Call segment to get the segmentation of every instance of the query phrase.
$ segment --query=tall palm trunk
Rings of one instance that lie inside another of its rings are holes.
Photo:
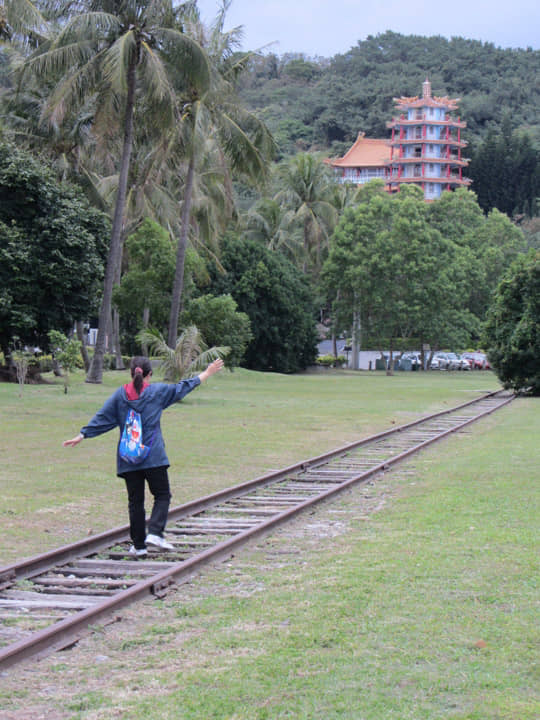
[[[127,74],[127,93],[124,126],[124,137],[116,203],[105,275],[103,296],[99,316],[98,330],[93,359],[85,382],[94,383],[102,383],[102,378],[106,339],[110,331],[113,286],[117,268],[121,260],[123,237],[123,223],[131,155],[133,144],[133,122],[135,98],[137,54],[135,52],[129,63]]]
[[[173,350],[176,346],[178,327],[178,323],[183,289],[185,256],[191,217],[191,209],[193,193],[195,162],[194,154],[192,152],[189,162],[184,194],[184,202],[181,219],[181,227],[177,250],[175,276],[173,288],[168,333],[168,346]]]
[[[308,261],[309,249],[309,221],[308,217],[304,217],[303,240],[303,253],[304,255],[302,271],[305,273],[307,272]]]
[[[355,306],[353,312],[352,342],[352,369],[357,370],[359,369],[359,354],[361,347],[361,320],[357,297],[355,296]]]
[[[148,306],[147,306],[143,308],[143,312],[142,325],[144,331],[148,330],[150,318],[150,310]],[[148,347],[148,343],[142,340],[141,344],[142,352],[144,356],[148,356],[149,351]]]
[[[116,370],[124,370],[125,366],[122,357],[120,339],[120,313],[117,307],[112,307],[112,327],[111,329],[112,345],[115,355],[115,366]],[[116,274],[114,282],[115,286],[120,284],[122,268],[121,265],[121,257],[120,257],[117,264]],[[122,242],[122,248],[124,244],[124,236]]]

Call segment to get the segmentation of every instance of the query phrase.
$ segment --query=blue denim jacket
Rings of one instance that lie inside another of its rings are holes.
[[[117,452],[117,476],[137,469],[164,466],[168,467],[169,463],[161,430],[160,421],[162,411],[171,405],[180,400],[200,384],[199,377],[183,380],[177,384],[159,383],[153,383],[147,386],[137,400],[128,400],[125,388],[121,386],[110,396],[103,406],[80,432],[86,438],[92,438],[118,427],[120,430],[119,441],[129,407],[140,413],[142,421],[143,437],[143,442],[148,441],[154,435],[150,453],[144,461],[135,466],[123,460]]]

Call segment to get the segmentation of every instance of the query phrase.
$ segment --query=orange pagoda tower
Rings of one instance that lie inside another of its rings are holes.
[[[450,190],[460,186],[468,186],[471,180],[462,176],[462,171],[469,161],[462,158],[462,149],[468,144],[461,140],[461,130],[466,127],[466,123],[454,118],[451,113],[457,109],[459,100],[446,97],[431,97],[431,83],[427,79],[423,84],[423,97],[403,97],[394,99],[400,115],[386,124],[392,131],[390,146],[390,160],[387,164],[386,182],[390,191],[397,191],[402,184],[415,184],[421,187],[427,200],[439,198],[443,190]]]

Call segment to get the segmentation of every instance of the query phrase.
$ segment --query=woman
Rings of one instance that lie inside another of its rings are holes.
[[[162,411],[184,397],[202,382],[223,368],[223,361],[219,359],[213,362],[197,377],[181,381],[177,384],[161,383],[150,384],[149,379],[153,373],[148,357],[138,356],[131,360],[131,382],[117,389],[76,437],[63,442],[64,447],[78,445],[83,439],[94,437],[118,427],[122,433],[129,410],[133,410],[140,415],[144,440],[149,448],[148,454],[135,466],[117,453],[117,475],[124,478],[128,494],[130,533],[133,544],[128,552],[137,557],[147,556],[147,544],[163,550],[174,550],[174,546],[163,537],[171,496],[167,469],[169,465],[160,425]],[[144,499],[146,481],[154,498],[154,503],[146,534]]]

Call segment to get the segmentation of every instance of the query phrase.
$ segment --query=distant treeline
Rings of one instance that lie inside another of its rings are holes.
[[[540,149],[540,52],[530,49],[502,49],[488,43],[460,38],[406,36],[390,31],[375,37],[370,36],[346,53],[336,55],[332,59],[310,58],[300,54],[253,56],[249,71],[241,77],[241,94],[247,105],[258,112],[275,136],[281,155],[290,155],[300,150],[330,151],[334,155],[341,155],[363,130],[368,137],[390,137],[386,124],[395,113],[394,97],[421,95],[423,80],[429,78],[434,96],[448,96],[461,99],[457,114],[468,123],[463,137],[470,143],[469,155],[487,136],[490,130],[497,134],[502,131],[504,119],[509,117],[512,131],[527,131],[536,149]]]

